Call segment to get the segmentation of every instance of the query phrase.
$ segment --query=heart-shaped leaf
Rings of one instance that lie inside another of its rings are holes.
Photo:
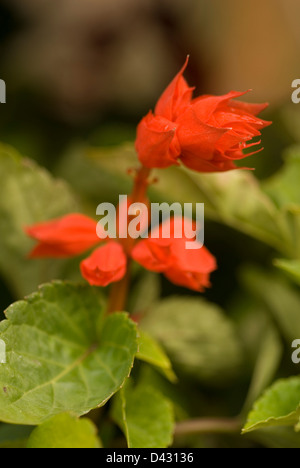
[[[97,291],[88,286],[80,286],[59,282],[42,286],[39,292],[29,296],[26,300],[13,304],[6,312],[7,319],[0,323],[0,338],[6,343],[6,364],[0,364],[0,421],[18,424],[38,425],[55,415],[64,412],[70,412],[75,415],[82,415],[94,408],[105,404],[112,395],[119,390],[130,373],[137,350],[137,334],[136,325],[123,312],[104,318],[104,301]]]

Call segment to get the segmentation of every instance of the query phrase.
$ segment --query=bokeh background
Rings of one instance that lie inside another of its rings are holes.
[[[197,86],[198,93],[224,93],[231,89],[241,90],[254,89],[248,100],[270,102],[270,112],[274,113],[290,100],[292,82],[299,74],[300,33],[297,20],[300,8],[298,0],[210,0],[84,0],[1,0],[0,11],[1,58],[0,63],[1,77],[8,82],[8,104],[1,109],[0,137],[11,142],[50,167],[73,136],[90,138],[100,131],[100,143],[105,144],[117,134],[116,139],[133,135],[136,122],[153,105],[162,90],[182,65],[188,53],[191,57],[186,75],[192,85]],[[122,127],[123,134],[106,129],[112,125]],[[278,139],[284,136],[274,133]]]

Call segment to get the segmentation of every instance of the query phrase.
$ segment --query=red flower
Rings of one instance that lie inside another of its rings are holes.
[[[174,165],[178,165],[180,161],[187,167],[200,172],[214,172],[225,171],[238,168],[233,161],[250,156],[244,154],[243,150],[260,144],[260,142],[250,143],[253,138],[261,135],[261,130],[271,123],[255,117],[269,105],[267,104],[250,104],[232,100],[247,93],[233,91],[223,96],[203,96],[192,100],[193,88],[189,87],[183,77],[188,62],[188,58],[184,66],[164,92],[157,103],[154,114],[150,112],[140,123],[137,130],[136,147],[141,164],[149,168],[164,168]]]
[[[114,282],[118,282],[125,276],[127,267],[127,256],[120,242],[110,240],[104,243],[98,238],[96,232],[97,224],[94,220],[82,215],[75,214],[66,216],[60,219],[34,225],[27,229],[27,233],[39,242],[32,252],[31,257],[39,258],[44,257],[64,257],[78,255],[102,242],[102,246],[93,251],[91,255],[81,262],[81,274],[91,285],[104,287]],[[215,258],[203,247],[198,250],[186,250],[186,242],[192,241],[183,234],[181,238],[177,238],[175,229],[180,225],[189,221],[175,218],[170,222],[162,224],[153,232],[153,236],[158,238],[151,238],[139,241],[128,255],[130,256],[148,270],[163,273],[173,283],[192,289],[200,291],[210,286],[209,276],[216,268]],[[162,238],[165,227],[170,227],[168,238]],[[195,225],[190,221],[192,227],[195,231]]]
[[[114,282],[120,281],[126,275],[127,262],[127,258],[122,247],[119,243],[112,241],[95,250],[92,255],[81,263],[81,271],[83,276],[91,285],[104,287]]]
[[[52,257],[60,258],[72,256],[81,254],[98,243],[99,239],[96,232],[97,223],[88,217],[81,214],[70,214],[59,219],[36,224],[25,229],[28,235],[39,242],[36,248],[30,254],[31,258]]]
[[[37,224],[26,229],[27,234],[38,241],[38,245],[33,250],[30,255],[31,258],[42,258],[49,257],[56,258],[76,256],[81,254],[98,244],[102,243],[97,234],[97,222],[86,216],[79,214],[70,214],[59,219]],[[81,271],[83,276],[91,285],[104,286],[122,279],[126,272],[126,256],[120,244],[112,241],[97,249],[86,259],[81,264]]]
[[[216,258],[204,247],[199,246],[199,249],[189,250],[186,247],[186,242],[192,242],[184,235],[176,239],[175,230],[180,223],[183,227],[185,223],[190,222],[194,231],[196,225],[190,220],[178,218],[173,218],[157,228],[153,233],[152,237],[141,241],[135,246],[132,252],[133,259],[149,270],[156,272],[162,273],[174,284],[198,291],[202,291],[206,288],[210,286],[210,274],[217,269]],[[167,240],[162,234],[166,224],[170,227],[171,236]]]

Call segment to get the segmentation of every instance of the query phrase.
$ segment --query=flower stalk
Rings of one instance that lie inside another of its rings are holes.
[[[134,245],[135,241],[128,236],[127,238],[119,240],[123,247],[127,257],[127,270],[124,278],[120,281],[111,285],[109,297],[107,313],[109,314],[120,311],[124,311],[126,308],[131,276],[131,266],[132,260],[130,254]],[[149,178],[151,170],[141,166],[136,172],[133,189],[130,197],[131,203],[142,203],[146,201],[148,187],[150,183]],[[130,220],[129,218],[128,223],[129,225]]]

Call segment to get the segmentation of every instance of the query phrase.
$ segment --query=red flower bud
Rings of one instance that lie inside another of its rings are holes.
[[[127,262],[127,258],[121,245],[117,242],[111,241],[93,252],[90,257],[81,262],[81,272],[84,278],[88,281],[90,285],[104,287],[114,282],[120,281],[126,275]]]
[[[39,242],[37,246],[33,250],[30,255],[31,258],[56,257],[56,258],[67,257],[81,254],[98,243],[100,242],[96,232],[97,223],[92,219],[81,214],[71,214],[58,219],[41,223],[25,228],[28,235]]]

